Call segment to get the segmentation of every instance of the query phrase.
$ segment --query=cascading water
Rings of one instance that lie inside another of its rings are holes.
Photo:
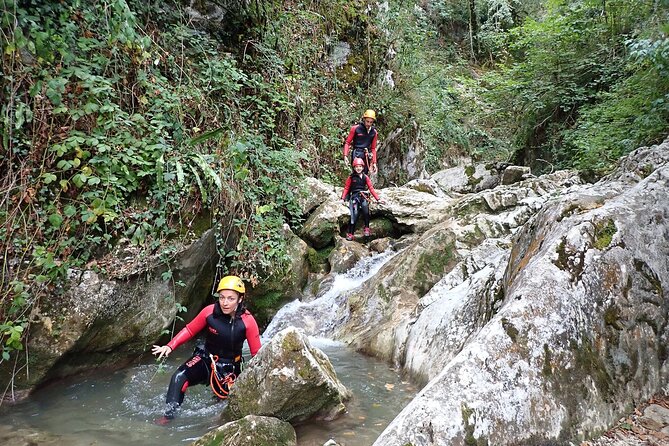
[[[22,403],[11,407],[0,407],[0,444],[19,444],[29,437],[34,444],[83,446],[94,444],[100,446],[123,446],[134,444],[167,446],[188,444],[219,424],[219,414],[225,402],[216,401],[207,386],[191,386],[175,420],[169,426],[157,426],[152,422],[162,414],[167,386],[172,372],[188,357],[193,347],[192,342],[177,349],[161,366],[147,353],[144,361],[124,370],[65,381],[42,389]],[[348,413],[334,421],[305,423],[295,427],[299,446],[321,446],[331,437],[343,446],[370,446],[383,429],[415,395],[416,389],[385,363],[357,353],[341,343],[326,338],[347,315],[345,301],[347,292],[355,289],[372,276],[397,253],[388,251],[362,260],[348,273],[334,275],[328,290],[311,302],[292,302],[281,309],[263,335],[267,339],[290,324],[302,328],[312,337],[312,344],[328,355],[340,380],[354,395],[346,404]]]
[[[279,310],[263,333],[263,338],[268,339],[286,327],[292,326],[302,329],[308,336],[328,337],[332,334],[335,328],[345,321],[348,316],[348,311],[345,301],[347,292],[357,288],[379,271],[382,266],[394,257],[398,253],[391,250],[362,259],[350,270],[343,274],[336,274],[328,291],[321,296],[310,302],[304,302],[297,300],[290,302]]]

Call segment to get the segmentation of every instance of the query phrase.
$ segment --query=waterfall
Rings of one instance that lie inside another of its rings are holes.
[[[345,304],[347,292],[355,289],[362,285],[365,281],[376,274],[382,266],[399,253],[390,249],[381,253],[361,259],[352,269],[342,274],[334,274],[330,288],[322,295],[314,300],[307,302],[295,300],[282,307],[274,317],[262,335],[264,340],[270,339],[273,335],[287,327],[292,326],[302,329],[308,336],[317,337],[329,337],[337,326],[344,322],[348,316],[348,308]]]

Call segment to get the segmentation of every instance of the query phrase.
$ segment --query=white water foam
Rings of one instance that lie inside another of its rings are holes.
[[[281,330],[290,326],[302,329],[308,336],[320,338],[328,338],[337,326],[348,317],[346,305],[343,305],[346,293],[357,288],[379,271],[381,267],[395,256],[398,252],[387,250],[382,253],[361,259],[352,269],[343,274],[335,274],[331,287],[326,293],[312,301],[306,303],[296,299],[282,307],[274,317],[262,335],[264,343]]]

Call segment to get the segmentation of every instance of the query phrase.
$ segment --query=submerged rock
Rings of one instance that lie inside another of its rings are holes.
[[[289,327],[276,334],[269,343],[263,346],[237,380],[231,391],[228,405],[223,413],[223,417],[228,420],[240,418],[250,414],[271,416],[293,423],[315,418],[330,420],[345,412],[344,403],[351,395],[338,379],[332,365],[326,355],[320,350],[312,346],[304,334],[293,327]]]

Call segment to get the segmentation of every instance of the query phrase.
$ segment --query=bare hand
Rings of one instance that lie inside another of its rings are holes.
[[[172,349],[167,345],[162,346],[154,345],[153,344],[152,350],[152,354],[154,355],[158,355],[158,359],[162,359],[163,357],[167,358],[168,356],[172,351]]]
[[[343,159],[345,163],[349,164],[348,156],[346,155],[344,155]]]
[[[376,174],[378,171],[377,164],[372,164],[370,168],[371,173]]]

